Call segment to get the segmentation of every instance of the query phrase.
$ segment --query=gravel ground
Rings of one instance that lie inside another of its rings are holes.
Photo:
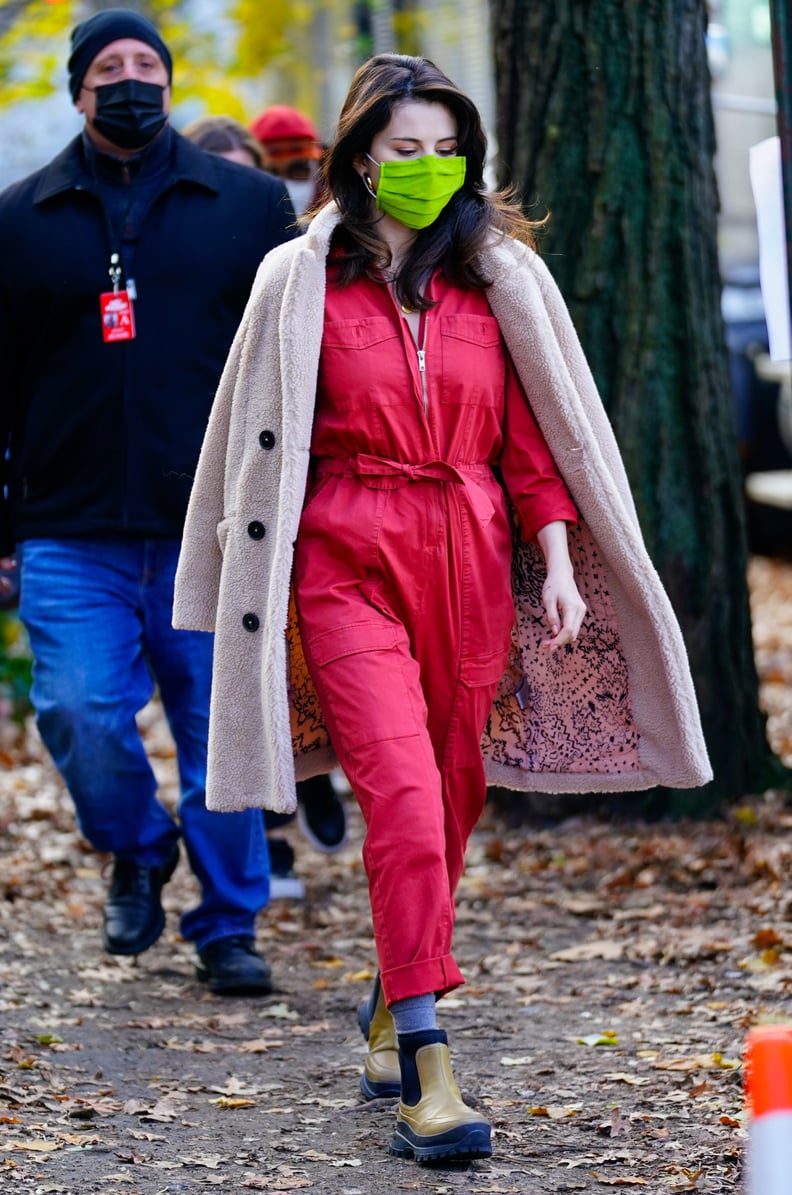
[[[351,842],[338,856],[320,857],[290,828],[308,898],[300,903],[274,902],[260,918],[257,943],[272,964],[277,989],[265,999],[211,997],[196,980],[192,950],[178,935],[178,916],[196,896],[184,861],[166,890],[167,928],[160,942],[137,963],[104,955],[98,938],[107,859],[93,853],[76,830],[70,805],[31,728],[22,739],[8,734],[0,758],[0,1166],[3,1189],[76,1195],[196,1193],[211,1189],[374,1195],[387,1191],[499,1193],[598,1192],[608,1187],[663,1192],[737,1192],[744,1141],[741,1059],[746,1030],[757,1021],[792,1017],[792,815],[781,793],[748,796],[718,819],[687,823],[639,822],[584,816],[554,824],[513,826],[496,807],[489,809],[475,836],[460,894],[456,952],[469,983],[440,1006],[462,1092],[494,1122],[494,1158],[454,1168],[428,1169],[387,1156],[395,1102],[362,1103],[357,1086],[364,1050],[354,1011],[369,989],[375,966],[357,812],[350,807]],[[759,665],[774,747],[790,762],[792,663],[792,569],[756,560],[751,573]],[[175,796],[174,752],[155,702],[140,717],[165,802]]]

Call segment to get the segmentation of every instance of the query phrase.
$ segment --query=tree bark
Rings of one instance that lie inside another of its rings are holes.
[[[715,146],[705,41],[706,0],[562,0],[548,5],[526,0],[492,0],[500,180],[515,183],[533,217],[552,213],[541,250],[567,301],[620,444],[649,549],[680,620],[688,649],[716,780],[707,791],[664,797],[668,810],[706,809],[721,799],[764,789],[783,774],[768,747],[753,655],[746,574],[747,559],[742,482],[721,312],[716,219],[718,202],[713,160]]]

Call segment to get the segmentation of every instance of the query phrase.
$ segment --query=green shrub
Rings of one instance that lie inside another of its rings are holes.
[[[32,709],[29,695],[32,681],[32,658],[25,628],[14,611],[0,610],[0,711],[4,717],[21,724]]]

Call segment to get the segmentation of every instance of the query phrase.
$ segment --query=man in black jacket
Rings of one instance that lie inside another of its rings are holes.
[[[4,471],[0,517],[0,558],[17,552],[21,569],[21,610],[35,658],[33,699],[42,736],[69,789],[82,830],[97,850],[113,853],[114,867],[104,914],[104,946],[113,954],[135,955],[154,945],[165,925],[160,893],[178,862],[180,836],[201,888],[200,904],[182,917],[181,930],[199,951],[199,975],[215,993],[271,991],[270,968],[254,947],[254,919],[268,899],[268,861],[260,813],[218,814],[206,811],[204,797],[212,638],[171,629],[172,586],[186,504],[214,392],[261,257],[290,235],[294,215],[282,182],[196,149],[169,126],[171,55],[152,23],[129,9],[107,9],[74,28],[69,63],[71,97],[85,117],[84,131],[50,164],[0,195],[0,459]],[[156,798],[156,783],[136,727],[135,717],[157,683],[177,748],[181,788],[178,823]]]

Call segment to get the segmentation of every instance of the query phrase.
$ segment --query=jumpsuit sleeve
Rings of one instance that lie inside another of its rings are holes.
[[[500,463],[501,472],[506,489],[516,508],[524,541],[531,542],[545,525],[558,520],[573,523],[578,522],[578,513],[535,418],[508,351],[504,348],[506,363],[506,379],[503,436],[504,440]]]

